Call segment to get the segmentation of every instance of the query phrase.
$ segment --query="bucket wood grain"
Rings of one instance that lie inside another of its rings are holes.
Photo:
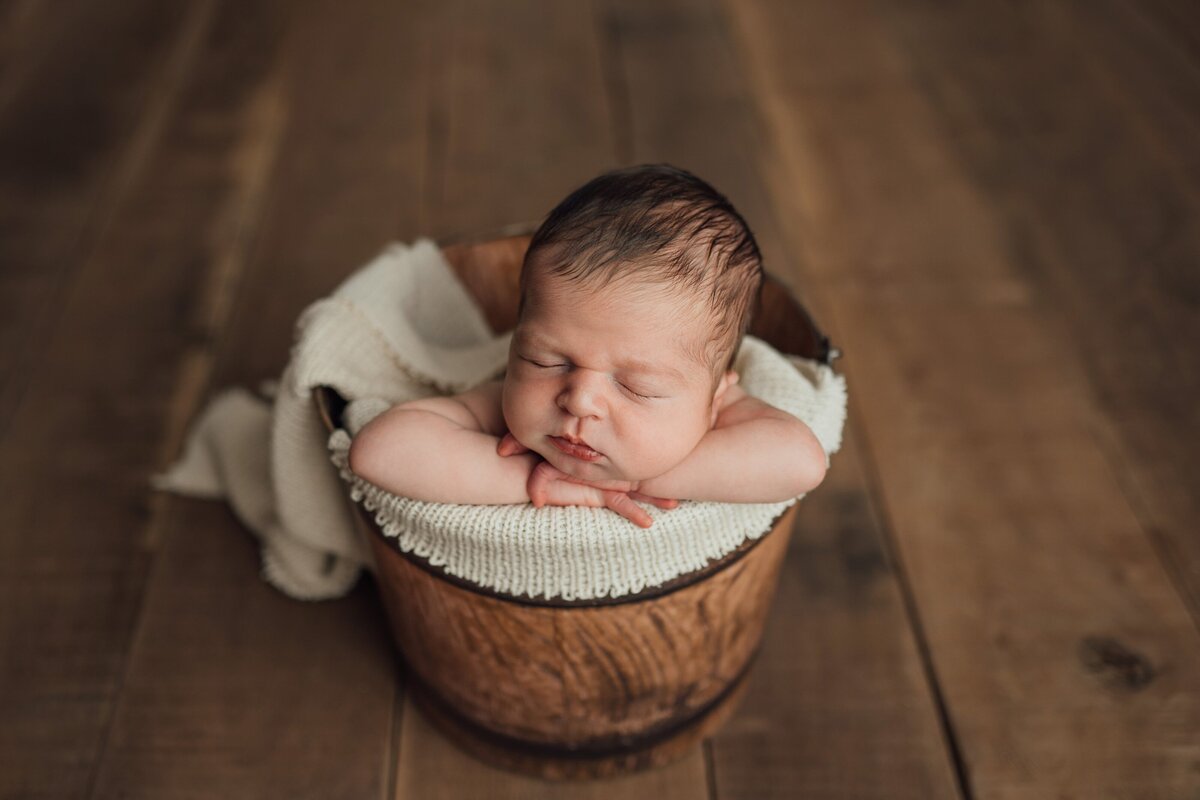
[[[665,763],[684,752],[732,713],[760,642],[797,508],[794,504],[776,520],[769,532],[695,572],[633,595],[612,599],[573,601],[505,595],[460,580],[414,555],[401,552],[359,505],[353,503],[354,517],[376,558],[378,588],[397,648],[408,669],[409,685],[424,713],[464,749],[493,764],[550,778],[598,777]],[[444,245],[443,250],[462,282],[483,309],[494,331],[515,326],[519,271],[530,236],[524,233],[479,242]],[[837,353],[782,284],[767,276],[752,332],[782,351],[828,362]],[[329,430],[339,426],[344,400],[325,386],[316,393],[319,412]]]

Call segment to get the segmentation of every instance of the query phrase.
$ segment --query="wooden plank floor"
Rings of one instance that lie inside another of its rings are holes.
[[[1200,798],[1200,25],[1197,7],[1179,0],[943,4],[922,0],[593,0],[589,1],[198,0],[194,2],[6,0],[0,9],[0,473],[0,797],[633,798]],[[279,377],[297,314],[392,239],[478,235],[539,218],[574,185],[613,165],[664,160],[692,169],[728,194],[754,227],[771,271],[790,284],[845,355],[851,419],[826,483],[803,502],[763,645],[743,706],[717,735],[668,768],[608,781],[563,786],[510,775],[469,760],[432,729],[410,703],[369,578],[337,602],[295,603],[262,582],[254,543],[224,505],[147,492],[146,477],[175,458],[190,420],[217,389]]]

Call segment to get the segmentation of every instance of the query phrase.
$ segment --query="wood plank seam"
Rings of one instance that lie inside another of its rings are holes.
[[[957,735],[954,720],[943,692],[909,576],[896,535],[892,515],[888,508],[876,459],[867,436],[863,435],[859,440],[858,452],[870,490],[868,497],[876,507],[878,524],[885,544],[885,552],[901,596],[912,637],[917,646],[923,671],[931,698],[934,703],[944,743],[952,764],[960,793],[964,800],[971,800],[976,796],[972,786],[969,769]],[[858,431],[867,430],[857,419],[856,405],[852,400],[846,424],[855,424]]]
[[[231,299],[245,274],[257,233],[266,217],[268,198],[275,194],[269,181],[282,132],[282,121],[276,113],[256,151],[248,154],[250,179],[237,213],[237,230],[228,249],[218,254],[202,287],[202,298],[197,305],[201,326],[212,333],[198,349],[184,354],[171,398],[160,451],[163,461],[178,450],[190,419],[201,398],[210,394],[216,366],[229,349],[226,336],[231,328],[226,323],[234,305]],[[188,502],[156,492],[150,497],[151,510],[143,541],[154,556],[141,588],[137,611],[120,667],[120,677],[113,695],[100,746],[90,772],[86,797],[96,797],[100,773],[110,750],[116,714],[128,680],[132,659],[143,636],[147,594],[158,578],[163,565],[158,545],[174,514]],[[194,63],[215,16],[216,0],[194,5],[190,29],[181,38],[186,40],[189,67]],[[171,103],[159,111],[154,124],[160,136],[188,77],[181,64],[174,79]],[[264,96],[270,96],[275,80],[267,79]],[[261,103],[251,100],[251,106],[257,108]]]
[[[629,90],[628,77],[625,73],[621,55],[621,40],[618,20],[615,14],[606,13],[595,0],[591,0],[592,13],[595,20],[604,86],[611,124],[611,135],[616,164],[631,164],[634,158],[633,125],[633,113]]]
[[[401,743],[402,725],[406,695],[406,688],[398,673],[396,679],[393,683],[392,709],[388,739],[384,754],[385,762],[382,769],[384,780],[380,782],[383,792],[381,800],[392,800],[397,797],[398,763]]]
[[[702,744],[704,761],[708,800],[718,800],[718,794],[716,776],[716,766],[713,751],[713,739],[710,737],[704,739]]]
[[[966,800],[974,797],[969,773],[950,712],[943,694],[909,578],[897,545],[892,518],[887,507],[875,458],[867,438],[864,434],[858,452],[867,479],[869,500],[877,508],[877,520],[896,585],[900,592],[910,635],[917,647],[928,690],[935,707],[941,735],[952,766],[958,794]],[[770,91],[756,70],[747,50],[749,45],[729,0],[720,0],[719,11],[727,29],[732,32],[733,45],[737,53],[736,63],[742,69],[745,83],[755,100],[754,107],[761,110],[761,123],[768,134],[764,139],[768,147],[776,151],[783,171],[794,172],[794,164],[789,156],[790,150],[779,146],[780,134],[769,135],[774,128],[769,102]],[[835,333],[843,328],[833,316],[833,303],[824,296],[826,286],[811,277],[806,283],[812,307],[825,310],[831,317],[830,331]],[[847,412],[846,426],[865,432],[857,411],[857,404],[852,397]],[[806,251],[795,243],[791,226],[780,225],[788,250],[798,254]],[[808,259],[795,258],[797,274],[807,273]],[[783,205],[777,202],[769,205],[773,212]],[[776,183],[767,181],[774,197]],[[843,367],[848,374],[851,368]]]
[[[1136,456],[1120,433],[1119,423],[1104,400],[1105,382],[1101,360],[1074,333],[1087,330],[1085,310],[1069,285],[1063,283],[1071,256],[1060,240],[1042,236],[1032,248],[1025,242],[1022,231],[1030,228],[1030,221],[1017,216],[1004,226],[1008,245],[1026,261],[1041,264],[1040,274],[1049,274],[1057,313],[1044,315],[1044,324],[1056,330],[1055,340],[1069,348],[1089,396],[1089,406],[1097,411],[1084,422],[1117,480],[1123,495],[1175,592],[1200,631],[1200,587],[1186,569],[1188,559],[1173,540],[1168,525],[1159,524],[1145,489],[1140,484]],[[1075,36],[1065,36],[1075,50],[1075,62],[1094,78],[1094,85],[1120,109],[1146,147],[1141,151],[1145,157],[1154,159],[1167,171],[1178,174],[1187,171],[1177,156],[1158,134],[1135,99],[1119,81],[1116,74],[1099,62],[1092,49],[1078,44]],[[942,94],[921,64],[911,70],[912,79],[942,118],[954,116],[940,101]],[[1062,7],[1046,6],[1043,11],[1050,14],[1049,22],[1064,32],[1076,32]],[[962,153],[963,174],[983,195],[990,189],[971,168],[970,153]],[[1192,209],[1200,208],[1200,195],[1189,183],[1181,181],[1177,186]],[[1164,38],[1151,20],[1143,19],[1134,9],[1127,9],[1150,33]],[[1150,307],[1145,310],[1156,320],[1164,319],[1158,308]],[[945,138],[953,145],[959,141],[951,134]]]
[[[24,345],[9,355],[17,362],[11,373],[15,380],[0,388],[0,409],[17,409],[60,318],[64,298],[74,285],[72,279],[95,255],[120,208],[137,182],[160,140],[181,89],[200,49],[200,45],[211,22],[215,0],[190,5],[190,14],[181,26],[180,35],[166,57],[158,87],[146,101],[142,121],[135,127],[128,145],[101,181],[102,188],[91,208],[89,220],[80,233],[82,257],[72,264],[61,265],[58,270],[57,285],[47,306],[48,311],[38,316],[30,326]],[[0,446],[4,442],[10,424],[16,413],[0,414]],[[15,378],[25,374],[23,383]]]

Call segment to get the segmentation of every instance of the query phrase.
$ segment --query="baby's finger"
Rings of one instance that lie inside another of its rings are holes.
[[[506,432],[499,442],[497,448],[498,455],[506,457],[530,451],[529,449],[519,442],[510,432]]]
[[[661,498],[643,494],[635,491],[627,492],[631,498],[638,501],[652,504],[659,508],[668,510],[676,508],[679,504],[678,499]]]
[[[595,481],[587,480],[568,475],[562,476],[566,480],[594,487],[598,489],[609,491],[628,492],[633,485],[630,481],[614,480],[603,480]]]
[[[529,480],[526,484],[526,491],[533,502],[534,509],[539,509],[551,501],[551,486],[563,479],[564,475],[548,461],[540,461],[529,474]]]
[[[647,528],[652,526],[653,520],[647,512],[642,509],[624,492],[604,491],[605,503],[607,507],[641,527]]]
[[[548,463],[543,461],[537,464],[531,473],[527,483],[527,492],[535,508],[540,508],[547,502],[547,488],[553,477],[550,470],[554,469]]]

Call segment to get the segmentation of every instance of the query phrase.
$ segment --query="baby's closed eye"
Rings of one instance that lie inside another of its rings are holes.
[[[664,395],[658,394],[646,387],[636,386],[629,382],[616,379],[616,383],[626,393],[643,400],[663,399]],[[560,368],[567,368],[571,365],[563,363],[546,363],[520,355],[521,360],[540,370],[552,370]]]

